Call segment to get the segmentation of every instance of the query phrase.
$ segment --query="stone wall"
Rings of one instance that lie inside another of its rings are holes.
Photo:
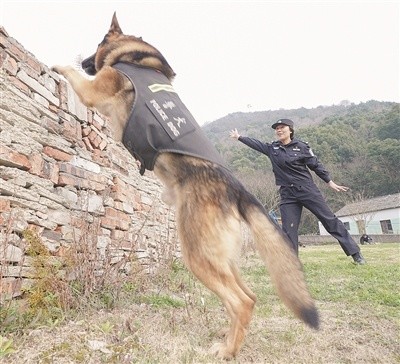
[[[35,276],[25,232],[30,231],[39,237],[51,256],[55,258],[65,256],[70,249],[76,250],[76,244],[91,244],[90,258],[98,261],[99,275],[106,264],[117,266],[120,273],[128,273],[134,258],[150,270],[162,259],[169,257],[178,249],[173,212],[159,200],[161,186],[151,173],[140,176],[135,162],[125,148],[112,140],[103,117],[82,105],[66,82],[38,60],[0,26],[0,249],[0,301],[5,298],[19,296],[24,288],[30,285]]]

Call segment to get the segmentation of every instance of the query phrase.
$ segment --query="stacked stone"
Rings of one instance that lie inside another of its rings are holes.
[[[123,146],[113,141],[107,128],[105,118],[81,104],[69,84],[34,57],[0,27],[0,266],[0,301],[5,298],[19,296],[22,290],[35,276],[31,258],[26,253],[29,242],[23,238],[23,231],[30,230],[35,232],[53,257],[64,256],[68,250],[75,249],[77,244],[91,244],[92,258],[98,260],[98,274],[107,269],[104,264],[119,265],[121,274],[129,272],[133,260],[138,260],[144,265],[150,268],[176,251],[176,236],[173,212],[159,201],[161,186],[149,171],[142,178],[133,159]]]

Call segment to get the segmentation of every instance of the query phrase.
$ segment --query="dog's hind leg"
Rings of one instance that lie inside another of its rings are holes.
[[[225,282],[221,276],[221,272],[217,272],[218,276],[222,278],[219,282],[220,286],[208,287],[212,290],[220,297],[229,314],[231,319],[231,326],[225,330],[225,341],[220,343],[216,343],[211,347],[210,351],[220,357],[225,359],[229,359],[235,357],[242,345],[248,329],[252,316],[253,309],[256,301],[255,296],[250,290],[251,295],[242,289],[243,283],[239,277],[235,277],[234,271],[236,267],[229,272],[223,272],[226,278]],[[239,278],[239,283],[237,280]]]
[[[222,221],[218,219],[208,219],[200,224],[196,220],[192,221],[185,220],[181,229],[180,235],[184,259],[188,267],[199,280],[219,297],[226,308],[231,319],[231,324],[226,334],[224,342],[213,345],[211,351],[221,358],[230,359],[237,354],[244,340],[251,318],[256,299],[255,295],[245,284],[240,277],[235,261],[240,245],[240,226],[238,220],[231,216],[230,221]]]

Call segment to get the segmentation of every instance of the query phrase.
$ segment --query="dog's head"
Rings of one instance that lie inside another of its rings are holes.
[[[102,41],[98,46],[96,53],[82,61],[82,67],[87,74],[94,75],[104,66],[111,66],[119,62],[124,62],[137,64],[156,69],[160,71],[172,81],[175,73],[170,66],[162,54],[154,47],[141,39],[143,38],[123,34],[119,24],[115,13],[114,12],[111,25],[109,30]]]

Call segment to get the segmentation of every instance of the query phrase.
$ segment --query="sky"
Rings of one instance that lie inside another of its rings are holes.
[[[399,29],[400,1],[229,1],[71,1],[36,1],[0,0],[0,25],[40,61],[48,66],[73,64],[79,55],[85,57],[91,55],[109,28],[114,10],[124,34],[140,36],[161,51],[177,75],[173,83],[180,97],[201,125],[235,112],[248,112],[283,109],[310,108],[338,104],[344,100],[356,103],[372,100],[400,102],[400,33]]]

